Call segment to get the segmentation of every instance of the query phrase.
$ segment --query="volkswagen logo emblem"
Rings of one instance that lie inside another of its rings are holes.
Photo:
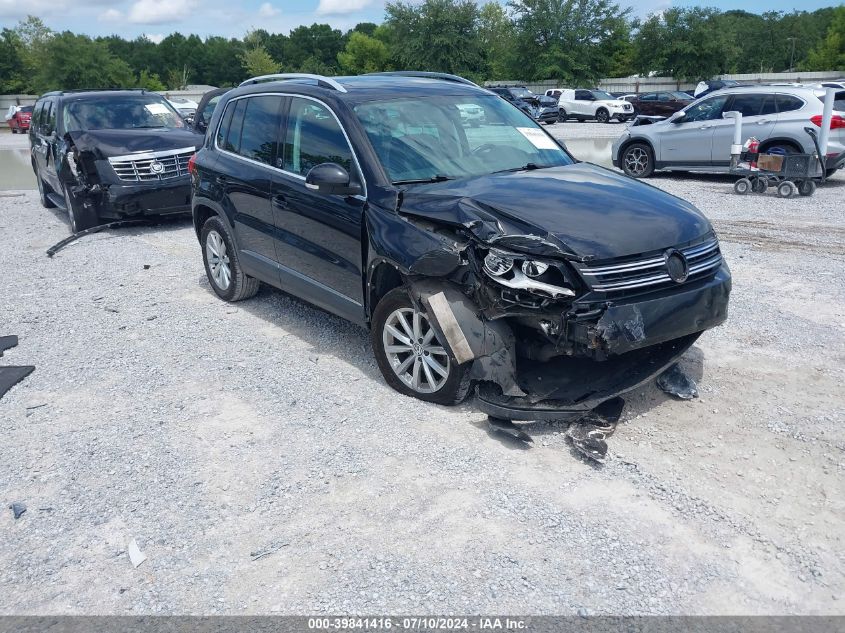
[[[164,170],[164,165],[161,163],[157,161],[153,161],[150,165],[150,169],[153,173],[158,174],[162,173]]]
[[[686,257],[679,251],[671,248],[665,255],[667,272],[671,280],[679,284],[685,282],[689,275],[689,266]]]

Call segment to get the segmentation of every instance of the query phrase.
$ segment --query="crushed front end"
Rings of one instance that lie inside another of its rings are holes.
[[[422,304],[443,341],[459,363],[472,363],[470,375],[476,381],[478,407],[488,415],[514,420],[562,419],[579,415],[650,380],[678,359],[704,331],[725,322],[732,278],[713,233],[667,249],[618,258],[599,260],[580,258],[562,249],[551,240],[531,235],[504,235],[481,241],[470,231],[458,231],[448,245],[459,253],[453,271],[439,278],[418,274],[426,267],[412,267],[407,277],[412,297]]]
[[[146,151],[115,155],[107,150],[114,149],[98,141],[97,137],[89,133],[68,133],[63,144],[64,165],[68,171],[63,176],[66,182],[72,183],[72,192],[87,206],[95,207],[98,217],[105,219],[124,219],[148,215],[166,215],[190,212],[190,176],[188,172],[188,161],[195,151],[194,145],[177,148],[155,151]]]

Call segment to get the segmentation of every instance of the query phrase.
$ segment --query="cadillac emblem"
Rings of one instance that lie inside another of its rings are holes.
[[[665,255],[667,272],[671,280],[679,284],[685,282],[689,275],[689,266],[686,257],[679,251],[671,248]]]
[[[156,174],[161,174],[164,170],[164,165],[157,161],[153,161],[149,167],[152,172]]]

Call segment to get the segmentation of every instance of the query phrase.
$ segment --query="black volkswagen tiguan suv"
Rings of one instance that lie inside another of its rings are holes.
[[[30,129],[31,161],[44,207],[65,207],[73,233],[93,227],[103,221],[147,215],[186,213],[190,211],[190,180],[187,169],[187,162],[202,142],[203,136],[190,128],[169,102],[160,95],[140,90],[116,90],[112,91],[58,91],[44,94],[36,102]]]
[[[191,161],[193,219],[210,285],[220,298],[233,302],[253,296],[262,281],[371,329],[372,347],[385,380],[397,391],[436,403],[456,403],[475,385],[479,408],[492,415],[512,419],[562,418],[581,413],[652,378],[682,355],[702,332],[725,321],[731,280],[711,224],[689,203],[612,171],[575,160],[558,142],[515,106],[458,76],[423,77],[395,74],[332,78],[288,74],[256,78],[225,94],[213,113],[203,147]],[[460,112],[467,104],[483,108],[484,118],[477,128],[463,126]]]

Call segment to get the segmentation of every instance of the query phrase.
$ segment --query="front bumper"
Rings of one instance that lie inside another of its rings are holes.
[[[118,219],[151,215],[165,215],[191,212],[191,185],[190,176],[171,179],[137,184],[110,184],[104,187],[98,215],[103,218],[111,218]]]
[[[594,321],[574,324],[569,333],[570,340],[597,351],[606,358],[602,360],[581,356],[557,356],[544,361],[518,357],[515,362],[514,380],[523,396],[511,388],[509,396],[499,385],[489,381],[480,383],[477,392],[478,408],[489,415],[515,420],[565,419],[592,409],[607,400],[640,386],[663,371],[685,353],[704,331],[726,321],[731,282],[730,270],[723,264],[712,278],[695,283],[679,292],[609,303]]]

